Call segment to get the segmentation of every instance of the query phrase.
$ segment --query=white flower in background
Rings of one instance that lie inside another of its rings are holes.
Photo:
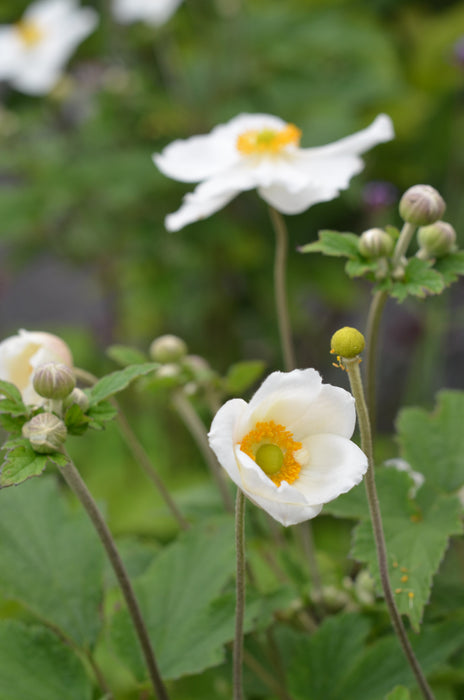
[[[343,389],[322,383],[320,375],[313,368],[286,373],[274,371],[264,382],[248,403],[241,399],[232,399],[224,404],[214,418],[209,435],[210,444],[220,463],[240,489],[256,504],[285,526],[295,524],[314,517],[321,511],[323,504],[346,492],[360,482],[368,466],[367,458],[358,446],[350,440],[355,426],[356,415],[353,396]]]
[[[9,337],[0,343],[0,379],[14,384],[20,391],[25,404],[41,405],[45,400],[35,392],[32,383],[32,376],[36,368],[48,362],[60,362],[72,368],[73,360],[71,352],[66,343],[57,336],[45,332],[20,330],[17,335]]]
[[[75,0],[40,0],[30,5],[19,22],[11,25],[0,25],[0,79],[6,80],[16,89],[27,94],[40,95],[49,92],[55,85],[62,74],[64,66],[79,43],[94,30],[98,22],[98,15],[92,8],[79,6]]]
[[[194,191],[186,195],[180,209],[166,218],[166,228],[171,231],[176,231],[193,222],[207,217],[218,211],[241,192],[257,188],[259,195],[269,204],[284,214],[298,214],[316,203],[331,200],[348,187],[350,179],[362,170],[364,164],[359,155],[379,143],[391,140],[394,134],[391,118],[380,114],[368,128],[326,146],[311,148],[300,148],[301,131],[297,127],[271,115],[261,114],[241,114],[225,124],[217,126],[208,134],[175,141],[166,147],[161,154],[154,154],[153,160],[163,174],[183,182],[201,182]]]
[[[142,21],[154,26],[158,26],[167,22],[175,12],[183,0],[113,0],[113,14],[116,20],[123,24],[127,24],[138,21]]]

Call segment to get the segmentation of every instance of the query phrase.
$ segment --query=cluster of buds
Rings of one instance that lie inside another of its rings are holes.
[[[199,386],[209,382],[214,374],[208,362],[200,356],[188,354],[188,347],[184,340],[174,335],[166,334],[155,339],[150,345],[149,354],[152,360],[161,364],[155,375],[157,380],[165,380],[168,385],[175,386],[183,386],[187,393],[195,393]]]

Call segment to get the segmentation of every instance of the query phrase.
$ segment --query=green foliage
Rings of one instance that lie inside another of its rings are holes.
[[[228,394],[233,396],[237,395],[241,395],[255,383],[263,374],[265,367],[265,362],[258,360],[252,360],[236,363],[231,365],[224,380],[224,387]]]
[[[87,389],[86,392],[90,400],[90,406],[92,407],[128,387],[130,383],[136,379],[152,372],[159,367],[159,363],[143,363],[145,364],[130,365],[119,371],[114,372],[100,379],[91,389]]]
[[[146,354],[136,348],[130,347],[123,345],[113,345],[106,349],[107,356],[115,362],[123,367],[130,365],[142,364],[147,362]]]
[[[388,278],[377,285],[376,289],[387,291],[391,296],[395,298],[400,302],[404,301],[408,296],[415,296],[419,298],[424,298],[428,294],[438,294],[442,292],[445,287],[445,282],[443,276],[436,270],[432,268],[433,262],[421,260],[417,258],[411,258],[407,263],[404,271],[404,275],[398,280],[393,280]]]
[[[11,447],[7,449],[4,461],[0,468],[0,488],[21,484],[24,481],[32,477],[41,475],[45,469],[49,460],[49,456],[36,453],[31,447],[28,440],[24,439],[18,439],[11,442]]]
[[[409,690],[403,686],[397,686],[393,691],[386,696],[385,700],[411,700],[411,696]]]
[[[27,413],[27,409],[24,404],[20,393],[15,385],[0,379],[0,396],[6,396],[0,400],[0,412],[7,412],[15,416]]]
[[[355,233],[341,233],[334,231],[323,230],[319,232],[319,240],[315,242],[299,247],[299,252],[304,253],[308,253],[319,252],[325,255],[339,257],[347,257],[357,259],[359,256],[358,244],[359,238]]]

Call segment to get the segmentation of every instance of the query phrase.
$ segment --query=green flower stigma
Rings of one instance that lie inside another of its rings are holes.
[[[271,444],[262,444],[256,452],[255,458],[258,465],[266,474],[271,475],[278,473],[283,465],[284,457],[282,450],[277,445]]]
[[[340,329],[332,336],[331,343],[331,352],[342,358],[354,358],[362,352],[365,346],[365,341],[364,337],[357,329],[350,327],[345,327]]]

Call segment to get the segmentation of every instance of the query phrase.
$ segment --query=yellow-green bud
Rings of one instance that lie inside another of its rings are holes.
[[[23,426],[22,431],[23,436],[29,440],[31,446],[34,451],[43,454],[49,454],[61,450],[67,436],[67,430],[65,424],[58,417],[51,413],[40,413],[32,418],[30,421]]]
[[[357,329],[350,327],[345,327],[340,329],[332,336],[331,343],[331,351],[340,357],[349,359],[355,357],[361,353],[365,346],[365,341],[364,337]]]
[[[441,218],[446,208],[445,202],[437,190],[429,185],[415,185],[407,190],[400,200],[399,209],[400,214],[404,221],[419,226],[424,226],[433,223]]]
[[[430,225],[419,228],[418,235],[418,240],[421,252],[420,257],[442,257],[454,251],[456,247],[456,231],[450,224],[443,221],[438,221]]]
[[[362,233],[358,242],[358,247],[361,254],[367,258],[372,258],[387,257],[393,252],[394,242],[391,236],[385,231],[379,228],[372,228]]]
[[[67,396],[63,402],[63,408],[67,409],[71,406],[77,404],[81,409],[85,413],[89,407],[90,403],[89,397],[85,393],[82,389],[74,388],[71,393]]]
[[[164,335],[155,339],[151,344],[149,350],[149,354],[153,361],[163,363],[172,363],[180,360],[187,354],[187,345],[182,339],[174,335]]]
[[[33,386],[35,391],[41,396],[45,398],[58,400],[66,398],[75,387],[76,381],[72,370],[64,364],[53,362],[48,362],[38,367],[35,371],[33,377]]]
[[[271,475],[278,473],[283,465],[284,457],[282,450],[277,445],[271,444],[263,444],[258,449],[255,456],[256,462],[258,465],[266,474]]]

